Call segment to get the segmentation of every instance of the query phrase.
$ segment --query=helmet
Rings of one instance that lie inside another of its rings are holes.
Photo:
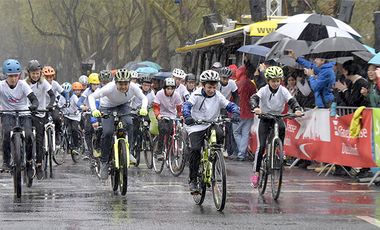
[[[173,76],[178,78],[183,79],[186,77],[186,74],[182,69],[176,68],[174,70],[173,68],[172,74]]]
[[[21,73],[21,66],[19,62],[17,60],[13,59],[8,59],[4,61],[3,66],[3,73],[4,75],[19,74]]]
[[[152,81],[152,77],[149,75],[142,75],[142,79],[141,77],[143,83],[151,83]]]
[[[187,74],[185,78],[185,82],[192,81],[196,81],[196,78],[194,74],[190,73],[188,74]]]
[[[81,84],[88,84],[88,77],[85,75],[81,75],[78,80]]]
[[[172,78],[166,78],[164,82],[164,88],[169,87],[175,87],[176,83],[175,85],[175,80]]]
[[[100,84],[99,75],[98,73],[91,73],[88,78],[88,83],[91,84]]]
[[[30,60],[28,64],[27,69],[28,72],[32,71],[36,71],[41,70],[41,66],[39,62],[36,60]]]
[[[213,64],[211,68],[212,69],[218,69],[223,67],[221,63],[220,62],[217,62],[213,63]]]
[[[72,89],[72,87],[70,83],[69,82],[65,82],[60,86],[65,90],[63,91],[70,92]]]
[[[202,72],[200,76],[200,81],[203,82],[219,82],[220,80],[220,78],[219,73],[213,70],[206,70]]]
[[[136,71],[132,70],[128,71],[131,73],[131,79],[139,79],[139,75]]]
[[[112,79],[111,71],[107,70],[104,70],[100,71],[99,77],[100,81],[111,81]]]
[[[275,66],[272,66],[268,67],[265,71],[265,75],[266,79],[270,80],[271,79],[275,79],[282,78],[284,74],[283,75],[283,71],[281,67]]]
[[[72,85],[72,90],[82,90],[83,88],[82,83],[78,82],[74,82]]]
[[[228,67],[223,67],[218,70],[218,71],[221,77],[230,77],[232,76],[232,72],[230,68]]]
[[[43,67],[42,71],[44,76],[50,76],[55,75],[55,71],[53,67],[49,66],[44,66],[46,67]]]
[[[115,82],[129,82],[131,78],[133,73],[132,72],[127,70],[128,69],[118,69],[115,76]]]

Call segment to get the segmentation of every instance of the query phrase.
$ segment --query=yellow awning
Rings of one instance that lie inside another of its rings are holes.
[[[273,32],[277,29],[278,25],[278,23],[282,21],[283,20],[279,20],[275,19],[276,20],[271,20],[263,21],[252,24],[249,25],[249,36],[257,36],[262,37],[267,35],[272,32]]]
[[[222,44],[224,43],[224,39],[222,38],[218,39],[215,39],[210,41],[198,43],[197,44],[189,45],[175,49],[176,53],[185,53],[195,49],[198,49],[215,45]]]
[[[216,39],[223,38],[231,37],[236,35],[243,34],[245,29],[246,32],[249,32],[249,25],[248,25],[246,26],[245,26],[233,29],[228,31],[222,32],[208,36],[203,38],[197,39],[195,41],[196,45],[198,43],[209,41]]]

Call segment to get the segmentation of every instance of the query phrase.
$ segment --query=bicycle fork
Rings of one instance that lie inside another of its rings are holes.
[[[48,151],[49,146],[48,139],[48,130],[50,129],[52,137],[52,147],[53,153],[56,149],[56,145],[55,134],[55,125],[51,123],[49,123],[45,125],[44,136],[45,134],[44,143],[45,151]]]
[[[270,147],[270,167],[271,165],[270,169],[274,169],[275,165],[274,164],[275,162],[274,161],[276,152],[275,154],[274,150],[275,152],[275,141],[279,136],[279,131],[278,124],[279,123],[275,122],[274,127],[274,134]]]

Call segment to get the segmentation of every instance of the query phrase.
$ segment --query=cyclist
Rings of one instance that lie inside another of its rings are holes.
[[[103,70],[101,71],[100,71],[99,75],[99,79],[101,83],[101,86],[103,86],[110,82],[113,79],[111,71],[107,70]]]
[[[50,66],[44,66],[42,70],[43,75],[47,81],[51,84],[52,88],[53,91],[56,97],[55,104],[54,103],[55,107],[57,104],[57,100],[58,102],[62,95],[64,99],[66,104],[69,103],[70,98],[68,93],[60,86],[58,82],[54,80],[55,78],[55,73],[56,75],[54,68]],[[53,119],[54,125],[55,123],[56,139],[56,144],[60,143],[59,136],[60,138],[59,131],[60,133],[62,123],[60,119],[59,112],[56,108],[52,113],[51,115]]]
[[[264,75],[268,82],[268,84],[261,88],[257,93],[252,96],[250,100],[251,106],[256,114],[267,113],[280,114],[283,112],[286,102],[292,110],[296,112],[294,113],[299,116],[303,114],[302,109],[295,98],[291,95],[287,88],[281,85],[281,82],[283,78],[283,71],[281,67],[275,66],[271,66],[266,69]],[[259,149],[258,153],[255,158],[254,173],[251,177],[251,182],[254,187],[258,187],[259,178],[259,174],[262,160],[266,145],[266,140],[269,134],[268,130],[272,128],[274,124],[274,121],[270,119],[265,119],[260,119],[258,132],[259,138]],[[283,121],[279,123],[279,135],[283,143],[285,134],[285,125]]]
[[[139,77],[140,79],[139,73],[135,72],[137,71],[131,70],[129,71],[132,73],[131,78],[131,82],[136,83],[134,84],[139,84]]]
[[[185,78],[186,77],[186,73],[181,69],[175,68],[172,72],[172,77],[174,78],[176,86],[175,91],[176,92],[181,96],[181,100],[186,101],[189,97],[190,95],[186,88],[182,83],[182,82]]]
[[[85,75],[81,75],[78,80],[82,85],[82,88],[85,89],[87,88],[88,81],[88,77]]]
[[[185,78],[185,84],[186,88],[190,95],[196,90],[196,78],[194,74],[190,73],[188,73]]]
[[[91,73],[88,78],[88,82],[89,86],[81,95],[76,105],[80,108],[82,112],[87,112],[85,111],[89,110],[88,96],[99,88],[100,84],[99,75],[98,73]],[[91,115],[87,113],[84,117],[84,128],[85,140],[87,145],[87,149],[85,153],[85,157],[89,157],[89,154],[93,152],[92,140],[92,136],[94,132],[94,129],[91,122]]]
[[[145,116],[148,114],[147,109],[148,100],[139,87],[134,83],[129,82],[133,73],[125,69],[119,69],[116,73],[114,81],[109,83],[100,89],[89,95],[89,102],[93,117],[100,117],[104,113],[109,114],[115,111],[123,114],[131,112],[130,104],[133,97],[138,97],[143,101],[139,113],[140,115]],[[101,163],[102,161],[101,170],[101,179],[108,179],[108,163],[112,148],[112,136],[114,131],[113,118],[108,118],[106,119],[102,118],[103,131],[102,136],[102,152]],[[130,116],[122,116],[121,119],[126,126],[129,137],[132,137],[132,120]],[[97,99],[100,98],[100,110],[96,109],[95,99]],[[133,163],[136,161],[132,155],[130,155],[130,159]],[[132,139],[129,143],[133,143]]]
[[[64,109],[63,108],[65,124],[67,124],[68,132],[72,135],[73,145],[74,146],[70,146],[73,150],[75,155],[76,154],[80,154],[78,150],[80,146],[81,141],[80,143],[81,138],[80,131],[81,133],[80,126],[81,116],[79,107],[77,105],[79,98],[80,97],[83,90],[82,85],[80,82],[75,82],[70,86],[71,85],[66,85],[64,86],[65,90],[69,91],[69,93],[72,89],[72,94],[70,98],[70,106]]]
[[[42,70],[41,66],[37,60],[32,60],[28,62],[27,70],[28,76],[25,81],[31,88],[38,99],[39,103],[38,109],[42,110],[46,109],[52,111],[54,106],[55,100],[55,95],[50,84],[42,76]],[[47,121],[45,113],[37,113],[32,116],[32,123],[36,130],[36,171],[37,179],[42,179],[43,175],[42,162],[44,154],[44,126]],[[46,95],[48,95],[50,100],[48,104]]]
[[[33,111],[38,108],[38,100],[29,85],[20,79],[21,71],[22,69],[20,63],[16,60],[12,59],[4,60],[3,67],[3,73],[7,78],[4,80],[0,81],[0,105],[3,110],[28,110],[28,98],[30,102],[29,110]],[[16,123],[15,115],[4,113],[1,118],[2,123],[3,147],[3,163],[2,168],[6,171],[11,169],[10,163],[11,159],[11,146],[10,133]],[[25,113],[20,118],[20,125],[24,128],[26,141],[26,167],[28,176],[33,176],[34,172],[32,161],[33,154],[32,149],[33,149],[32,136],[32,123],[30,113]]]
[[[205,70],[200,76],[200,80],[202,84],[202,88],[197,89],[183,105],[183,115],[185,119],[186,128],[189,135],[190,143],[189,174],[189,185],[191,193],[198,193],[197,177],[201,156],[201,149],[204,142],[205,135],[210,125],[193,125],[196,120],[215,121],[219,118],[221,108],[226,110],[232,113],[232,121],[237,123],[240,119],[240,111],[238,106],[234,103],[227,100],[217,89],[218,84],[220,80],[220,77],[218,72],[211,70]],[[220,145],[223,141],[223,132],[221,128],[216,126],[217,137],[217,141]]]
[[[224,66],[219,62],[216,62],[212,64],[214,65],[211,66],[211,70],[213,70],[217,71]]]
[[[175,86],[176,86],[174,78],[166,78],[164,81],[164,88],[158,91],[154,100],[153,107],[155,115],[158,121],[158,127],[159,131],[158,140],[158,147],[155,155],[162,156],[162,149],[164,142],[164,135],[171,135],[173,131],[172,128],[171,120],[163,119],[163,117],[168,117],[166,118],[174,119],[182,116],[181,107],[182,109],[182,101],[180,95],[175,90]]]

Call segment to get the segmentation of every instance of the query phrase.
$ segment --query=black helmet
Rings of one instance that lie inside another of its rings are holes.
[[[36,60],[30,60],[28,64],[27,69],[28,72],[33,71],[41,70],[42,69],[40,63]]]
[[[143,74],[145,75],[141,75],[142,84],[143,83],[152,83],[152,77],[149,75]]]
[[[185,78],[185,82],[192,81],[196,81],[196,78],[194,74],[190,73],[188,73]]]
[[[228,67],[223,67],[218,70],[218,71],[221,77],[228,77],[228,78],[232,76],[232,70]]]

